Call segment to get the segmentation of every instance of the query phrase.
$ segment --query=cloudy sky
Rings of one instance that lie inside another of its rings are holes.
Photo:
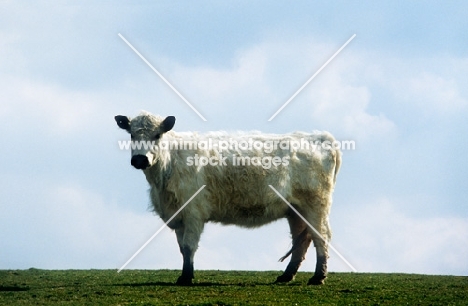
[[[22,269],[31,268],[60,269],[119,268],[164,223],[149,211],[148,186],[142,172],[131,168],[129,152],[118,150],[118,141],[129,137],[116,126],[113,117],[118,114],[135,116],[142,110],[177,117],[175,131],[252,130],[279,133],[295,131],[327,130],[341,140],[355,140],[357,150],[344,152],[331,215],[334,247],[360,272],[395,272],[468,275],[467,153],[468,115],[468,5],[463,1],[438,2],[432,1],[286,2],[254,1],[222,2],[212,1],[147,4],[76,2],[55,6],[46,1],[30,2],[0,1],[0,137],[2,145],[0,164],[0,269]],[[207,226],[194,262],[197,269],[282,270],[286,264],[277,261],[290,247],[287,221],[283,220],[253,231],[215,224]],[[179,269],[182,263],[174,233],[165,228],[126,268]],[[119,32],[194,105],[207,121],[202,121],[118,36]],[[271,122],[266,121],[355,33],[357,37]],[[352,271],[336,254],[331,253],[330,271]],[[313,271],[316,262],[312,248],[301,271]]]

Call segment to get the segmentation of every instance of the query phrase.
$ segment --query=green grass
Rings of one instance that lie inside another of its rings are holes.
[[[62,305],[311,305],[315,304],[319,305],[468,305],[468,277],[416,275],[412,274],[374,274],[352,273],[330,273],[324,286],[306,286],[310,273],[299,273],[295,280],[288,284],[275,285],[271,284],[281,272],[217,271],[196,271],[195,285],[191,287],[177,287],[174,283],[180,272],[169,270],[125,270],[118,274],[115,270],[48,270],[31,269],[27,270],[0,270],[0,305],[43,305],[47,304]]]

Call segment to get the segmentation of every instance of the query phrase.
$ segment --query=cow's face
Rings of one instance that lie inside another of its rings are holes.
[[[156,163],[158,154],[156,148],[162,136],[167,132],[171,130],[175,123],[175,116],[169,116],[164,119],[160,117],[145,113],[132,119],[126,116],[115,116],[115,119],[119,127],[127,131],[131,135],[132,151],[131,163],[135,168],[144,170],[150,167]]]

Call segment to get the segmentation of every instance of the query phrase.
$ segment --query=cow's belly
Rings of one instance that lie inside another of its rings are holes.
[[[288,212],[288,207],[274,205],[270,206],[260,205],[247,206],[233,206],[226,210],[221,210],[216,213],[213,213],[208,221],[229,225],[237,225],[242,227],[253,228],[265,225],[281,218],[285,218]]]

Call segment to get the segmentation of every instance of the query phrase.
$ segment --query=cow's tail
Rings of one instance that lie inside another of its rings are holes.
[[[340,168],[341,167],[342,157],[342,152],[339,150],[335,150],[335,167],[334,172],[333,183],[335,186],[337,176]]]
[[[309,235],[308,229],[306,227],[293,241],[292,247],[291,248],[284,256],[279,259],[280,262],[282,262],[292,254],[292,252],[300,246],[301,246],[303,242],[307,240],[307,236]]]

